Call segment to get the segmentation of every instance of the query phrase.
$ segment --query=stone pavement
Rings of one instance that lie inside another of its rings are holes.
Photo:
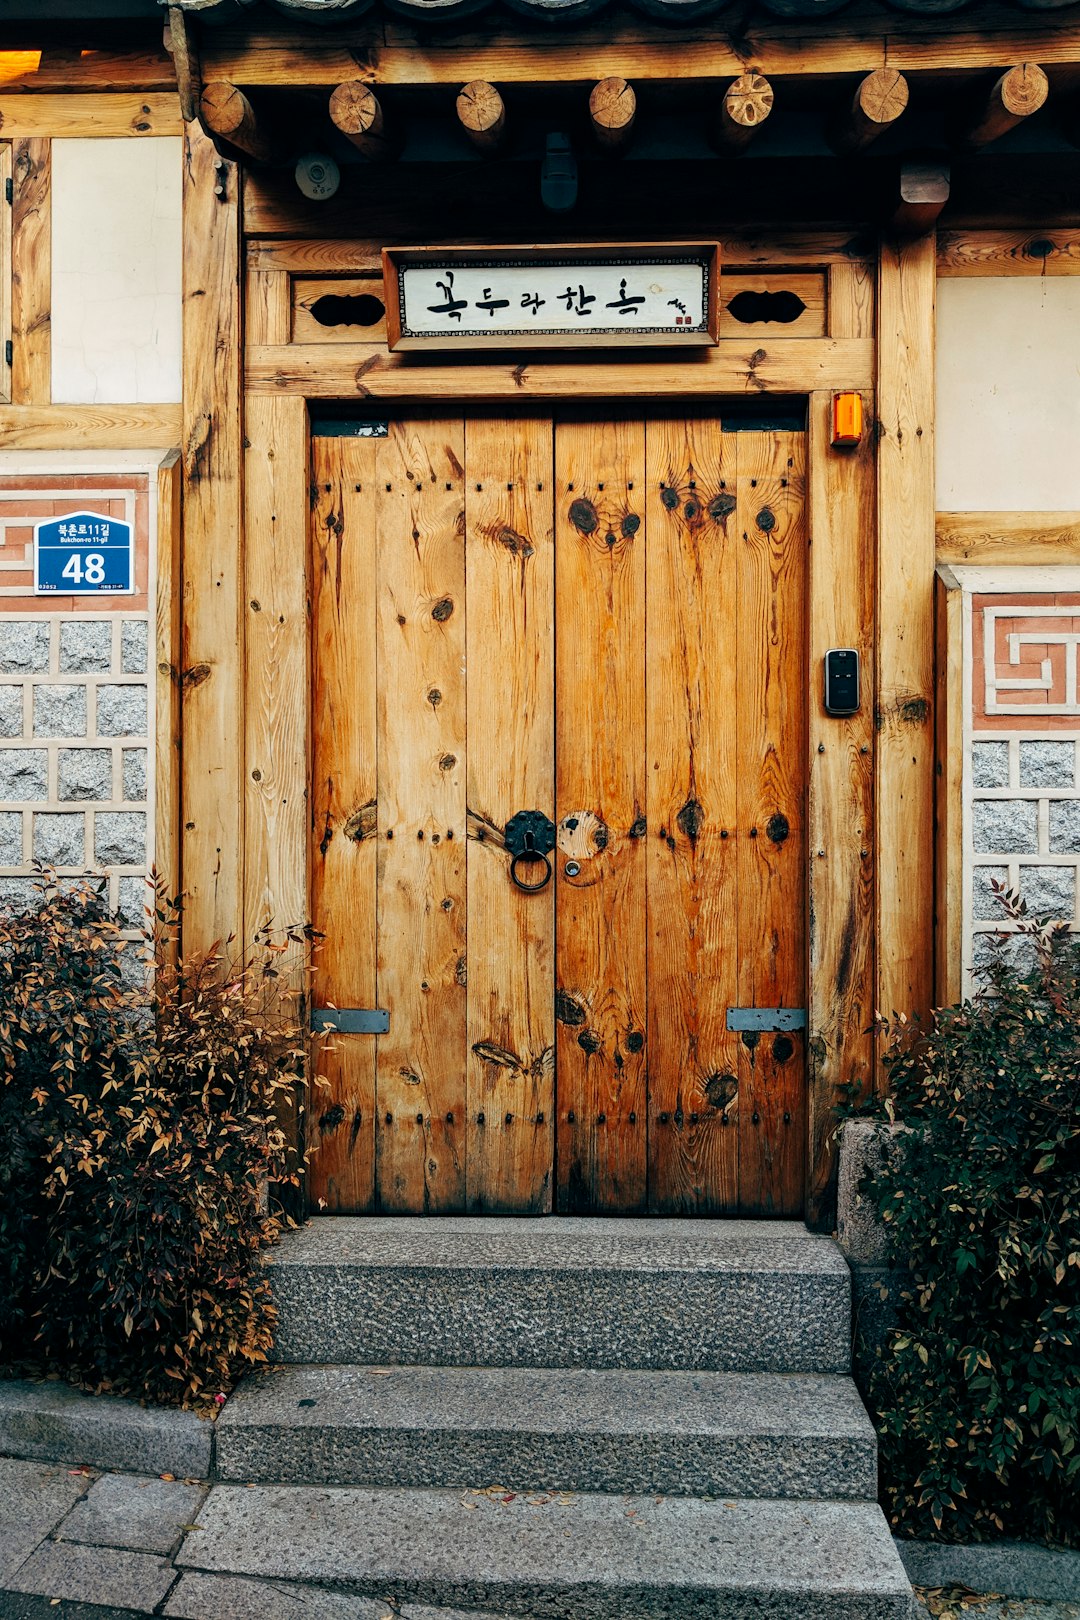
[[[299,1583],[211,1575],[177,1569],[174,1561],[186,1536],[196,1534],[195,1521],[211,1487],[204,1481],[112,1472],[0,1458],[0,1620],[136,1620],[147,1615],[169,1616],[174,1620],[499,1620],[503,1617],[396,1603],[393,1597],[370,1599]]]

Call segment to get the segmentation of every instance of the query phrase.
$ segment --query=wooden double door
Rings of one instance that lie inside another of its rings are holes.
[[[331,1211],[794,1215],[801,1210],[805,1175],[806,838],[805,433],[692,418],[580,420],[472,417],[373,422],[366,434],[316,436],[313,447],[312,887],[314,923],[323,933],[314,1004],[362,1012],[385,1033],[339,1032],[324,1046],[308,1124],[312,1206]],[[533,846],[513,869],[506,827],[520,811],[535,811]],[[538,853],[551,823],[550,882]]]

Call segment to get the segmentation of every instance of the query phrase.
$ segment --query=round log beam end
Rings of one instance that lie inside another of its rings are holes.
[[[506,111],[502,96],[495,86],[486,81],[476,80],[465,84],[457,96],[456,107],[459,122],[472,143],[481,151],[494,151],[501,142],[505,131]]]
[[[636,115],[636,94],[631,84],[621,77],[609,77],[598,82],[591,91],[589,99],[589,112],[594,134],[599,144],[606,150],[618,150],[627,144],[631,135]]]

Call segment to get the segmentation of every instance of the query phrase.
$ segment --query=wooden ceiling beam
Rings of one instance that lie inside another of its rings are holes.
[[[951,185],[950,169],[942,164],[903,164],[900,169],[899,184],[899,198],[892,212],[891,229],[898,238],[912,238],[924,235],[935,228],[937,221],[949,200]]]
[[[236,152],[258,161],[274,161],[282,156],[281,145],[264,120],[260,120],[250,99],[239,87],[226,80],[215,80],[205,85],[200,96],[199,108],[201,120],[208,134]]]
[[[613,155],[625,151],[631,139],[636,116],[637,100],[635,91],[625,78],[614,76],[600,80],[593,88],[589,97],[589,112],[593,135],[602,150]]]
[[[586,88],[607,77],[624,77],[639,88],[646,82],[724,81],[753,69],[772,79],[865,74],[887,65],[903,72],[1000,72],[1015,62],[1080,65],[1080,41],[1074,17],[1043,12],[1035,22],[1010,7],[990,16],[980,4],[978,26],[960,27],[958,16],[890,16],[887,24],[855,21],[847,11],[798,26],[780,19],[738,30],[738,37],[711,24],[665,28],[656,23],[607,21],[522,37],[511,28],[450,32],[444,36],[394,19],[378,25],[339,27],[325,40],[306,29],[281,25],[206,29],[202,41],[205,75],[237,83],[330,88],[342,80],[358,78],[372,85],[460,85],[478,77],[501,85],[566,83]]]
[[[736,155],[744,150],[769,117],[774,104],[774,93],[771,83],[758,72],[747,72],[736,78],[728,87],[721,106],[719,123],[714,135],[715,144],[722,153]]]
[[[506,130],[506,109],[504,101],[496,87],[488,81],[476,79],[465,84],[457,96],[456,110],[459,123],[473,146],[484,155],[494,155],[504,142]]]
[[[839,153],[854,153],[863,150],[882,135],[895,126],[907,108],[909,99],[908,81],[902,73],[892,68],[880,68],[863,77],[842,119],[833,127],[832,144]]]
[[[387,127],[382,104],[369,86],[357,80],[343,82],[334,89],[329,100],[329,116],[336,129],[367,159],[378,161],[394,156],[395,146]]]
[[[976,113],[962,134],[962,144],[969,149],[975,149],[992,143],[1018,126],[1045,104],[1049,90],[1047,75],[1037,62],[1025,62],[1011,68],[998,78],[980,104]]]

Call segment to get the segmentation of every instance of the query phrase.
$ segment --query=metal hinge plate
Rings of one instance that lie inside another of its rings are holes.
[[[327,1032],[384,1034],[389,1032],[389,1011],[384,1009],[332,1008],[312,1009],[311,1021],[313,1032]]]
[[[807,1025],[807,1014],[804,1008],[728,1007],[726,1018],[727,1031],[780,1031],[805,1029]]]

